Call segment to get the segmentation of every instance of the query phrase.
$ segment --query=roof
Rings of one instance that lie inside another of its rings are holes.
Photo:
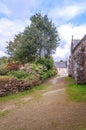
[[[86,41],[86,35],[84,35],[84,37],[80,40],[82,41]]]
[[[67,68],[67,64],[66,61],[61,61],[59,62],[55,62],[55,66],[58,68]]]
[[[73,42],[73,49],[77,46],[80,40],[78,39],[74,39]]]
[[[86,41],[86,35],[84,35],[84,36],[81,40],[77,39],[73,39],[73,52],[77,47],[78,45],[79,47],[79,43],[80,44],[84,41]]]

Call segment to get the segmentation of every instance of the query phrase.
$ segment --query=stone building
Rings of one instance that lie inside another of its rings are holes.
[[[77,39],[73,39],[73,38],[72,36],[71,47],[71,55],[69,59],[69,67],[68,72],[69,76],[73,77],[76,83],[78,84],[82,83],[86,83],[86,34],[81,40]]]

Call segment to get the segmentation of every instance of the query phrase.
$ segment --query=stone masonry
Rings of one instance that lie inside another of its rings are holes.
[[[77,40],[73,39],[73,38],[72,36],[71,49],[71,56],[69,58],[69,69],[68,74],[69,72],[69,76],[73,77],[75,81],[77,84],[86,83],[86,34],[81,40]]]

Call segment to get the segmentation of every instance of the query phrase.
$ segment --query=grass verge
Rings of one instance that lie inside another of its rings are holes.
[[[78,84],[78,85],[74,83],[73,79],[69,77],[66,78],[68,82],[67,91],[67,93],[70,99],[74,101],[81,102],[86,102],[86,84]]]
[[[38,95],[35,93],[38,93],[42,90],[46,90],[46,85],[42,84],[42,85],[37,86],[29,90],[28,90],[21,92],[11,95],[6,96],[4,97],[0,97],[0,102],[5,102],[11,100],[17,100],[25,96],[34,94],[34,95]],[[37,96],[35,96],[35,97],[36,97]],[[38,96],[37,97],[38,99]]]

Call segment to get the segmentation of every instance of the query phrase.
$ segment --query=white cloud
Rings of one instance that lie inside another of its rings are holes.
[[[69,53],[69,48],[68,44],[65,44],[64,48],[58,47],[56,50],[56,52],[53,56],[54,60],[60,60],[68,58],[67,57],[68,51]]]
[[[62,43],[60,44],[65,44],[63,49],[60,45],[56,50],[56,52],[53,56],[55,60],[61,59],[65,59],[69,57],[70,53],[71,39],[73,34],[75,40],[76,39],[82,39],[82,38],[86,33],[86,24],[84,25],[79,26],[75,26],[72,24],[67,24],[60,26],[58,29],[58,30],[61,40]]]
[[[18,33],[23,31],[25,27],[26,26],[30,24],[30,21],[27,19],[24,21],[17,20],[13,21],[10,20],[5,18],[1,18],[3,19],[0,19],[0,51],[6,52],[5,51],[7,50],[5,49],[7,45],[6,41],[8,41],[12,39],[14,39],[12,38],[16,35],[14,34],[18,34]]]
[[[71,39],[71,38],[73,34],[74,38],[81,39],[86,32],[86,24],[78,26],[72,25],[74,24],[68,23],[70,24],[61,25],[58,29],[60,37],[64,40],[66,40],[67,43],[69,43]]]
[[[86,12],[86,5],[85,7],[86,3],[86,2],[80,2],[82,3],[79,2],[77,3],[72,3],[65,5],[64,3],[63,7],[61,4],[61,6],[57,6],[50,10],[49,15],[54,18],[61,20],[66,21],[70,20],[81,14]]]
[[[7,56],[7,54],[2,51],[0,51],[0,57]]]

